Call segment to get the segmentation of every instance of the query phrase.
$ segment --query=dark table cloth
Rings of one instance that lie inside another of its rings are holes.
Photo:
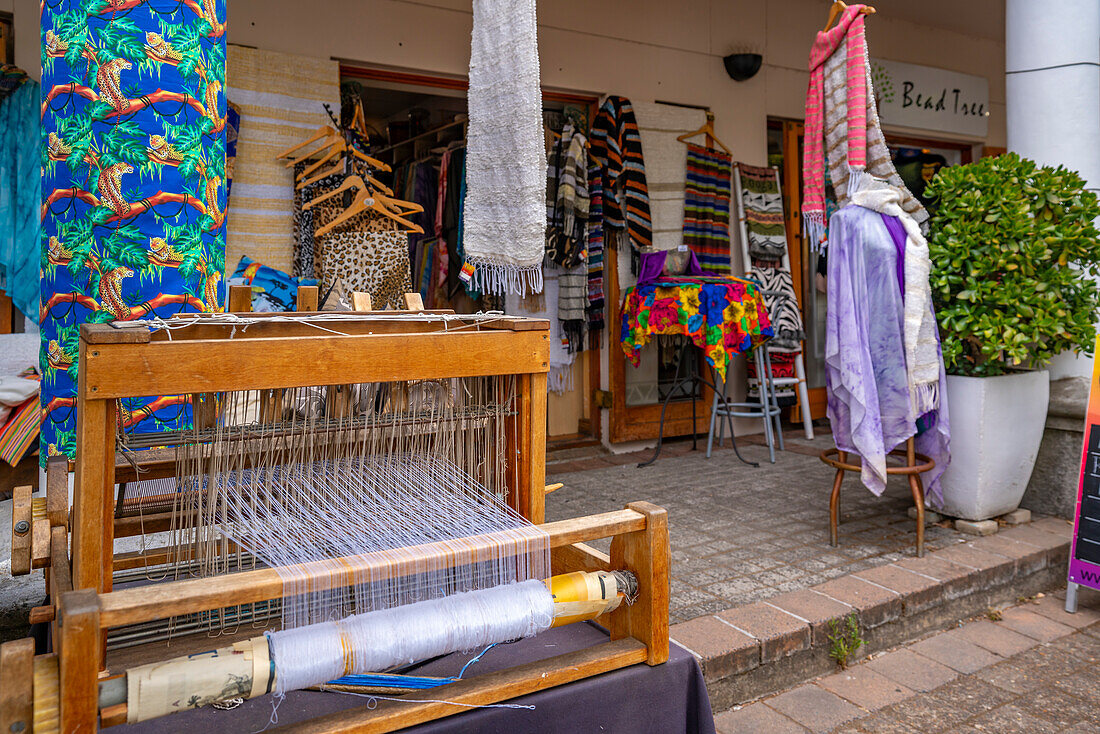
[[[669,662],[653,668],[643,663],[514,699],[507,703],[535,705],[534,710],[495,708],[464,709],[461,713],[403,730],[409,734],[516,734],[521,733],[566,734],[596,732],[632,734],[713,734],[715,730],[702,673],[693,655],[672,643]],[[607,632],[595,624],[580,623],[551,630],[532,639],[494,647],[467,671],[467,678],[578,650],[608,641]],[[112,730],[128,734],[178,732],[209,734],[216,732],[258,732],[268,726],[272,713],[272,697],[264,696],[227,711],[204,708]],[[366,706],[370,701],[364,697],[295,690],[277,707],[277,722],[268,731],[334,712]],[[418,667],[412,674],[443,677],[457,675],[462,666],[477,653],[454,654]],[[442,686],[435,698],[447,700],[447,686]]]

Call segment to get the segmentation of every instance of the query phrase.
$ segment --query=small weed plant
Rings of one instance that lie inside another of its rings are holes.
[[[845,620],[842,627],[840,620],[832,620],[829,624],[830,633],[828,637],[830,643],[829,656],[835,660],[841,669],[847,669],[850,660],[865,643],[861,636],[857,619],[855,615],[851,614]]]

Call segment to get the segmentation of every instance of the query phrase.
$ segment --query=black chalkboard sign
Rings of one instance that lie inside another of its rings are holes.
[[[1075,560],[1083,561],[1100,567],[1100,426],[1088,425],[1084,459],[1082,468],[1073,556]]]

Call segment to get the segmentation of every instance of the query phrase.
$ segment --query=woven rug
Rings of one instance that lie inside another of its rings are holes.
[[[226,263],[235,264],[244,255],[286,272],[293,272],[294,242],[293,214],[294,208],[293,172],[274,158],[277,154],[308,138],[315,129],[331,123],[322,105],[329,102],[335,114],[339,115],[339,63],[330,60],[290,55],[229,45],[227,52],[227,97],[240,108],[241,120],[234,171],[232,212],[227,221]]]

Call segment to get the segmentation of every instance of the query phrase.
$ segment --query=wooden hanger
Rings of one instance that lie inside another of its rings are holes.
[[[821,32],[827,31],[833,24],[841,14],[849,6],[840,0],[835,0],[832,5],[825,25]],[[861,9],[860,13],[864,15],[868,15],[876,13],[875,7],[869,6],[865,6]]]
[[[354,156],[365,162],[371,167],[385,172],[389,172],[392,170],[390,166],[382,161],[372,157],[366,154],[354,147],[351,147],[350,150]]]
[[[360,175],[351,175],[346,178],[340,186],[317,197],[303,204],[303,211],[311,209],[314,205],[326,200],[353,188],[366,191],[367,187]]]
[[[296,157],[288,157],[288,161],[285,165],[286,168],[291,168],[300,163],[308,160],[328,150],[342,142],[342,138],[334,135],[317,142],[321,143],[310,150]]]
[[[303,179],[318,170],[328,162],[333,160],[339,157],[339,162],[343,162],[344,144],[342,139],[341,139],[333,143],[322,157],[304,168],[301,174],[297,175],[299,180]]]
[[[346,162],[342,159],[330,168],[318,172],[307,178],[304,177],[298,181],[295,188],[299,190],[318,182],[329,176],[346,173]],[[373,176],[367,175],[366,179],[374,188],[382,191],[391,197],[394,191]]]
[[[357,189],[357,193],[350,206],[338,215],[332,222],[317,229],[316,235],[323,235],[358,214],[368,210],[372,210],[396,222],[412,232],[422,234],[423,228],[405,218],[410,214],[424,212],[423,206],[412,202],[394,199],[378,190],[371,190],[360,175],[351,175],[339,187],[320,196],[303,205],[304,210],[310,209],[314,205],[348,190]]]
[[[296,151],[310,144],[323,138],[332,136],[336,134],[335,129],[330,126],[323,126],[316,129],[310,138],[278,154],[275,158],[279,159],[286,158]]]
[[[398,216],[405,216],[415,213],[420,213],[424,211],[424,207],[418,203],[392,198],[392,194],[385,194],[381,193],[376,190],[374,195],[381,203],[384,207]],[[421,229],[419,233],[423,233]]]
[[[391,210],[383,201],[387,202],[391,206],[401,205],[412,209],[404,214],[423,211],[422,207],[413,203],[390,199],[376,192],[371,192],[365,188],[361,188],[357,193],[351,205],[331,222],[317,229],[314,235],[322,236],[351,218],[368,210],[372,210],[393,220],[404,227],[409,232],[423,234],[423,228]]]
[[[713,124],[714,120],[714,114],[708,111],[706,114],[706,122],[701,128],[693,132],[682,135],[677,138],[677,141],[687,144],[689,139],[698,135],[704,134],[706,143],[708,148],[712,148],[715,144],[721,148],[727,155],[732,155],[732,151],[715,136]]]
[[[313,184],[329,176],[345,173],[345,162],[341,160],[330,168],[316,173],[312,176],[308,178],[303,178],[298,181],[295,188],[299,190],[305,187]]]

